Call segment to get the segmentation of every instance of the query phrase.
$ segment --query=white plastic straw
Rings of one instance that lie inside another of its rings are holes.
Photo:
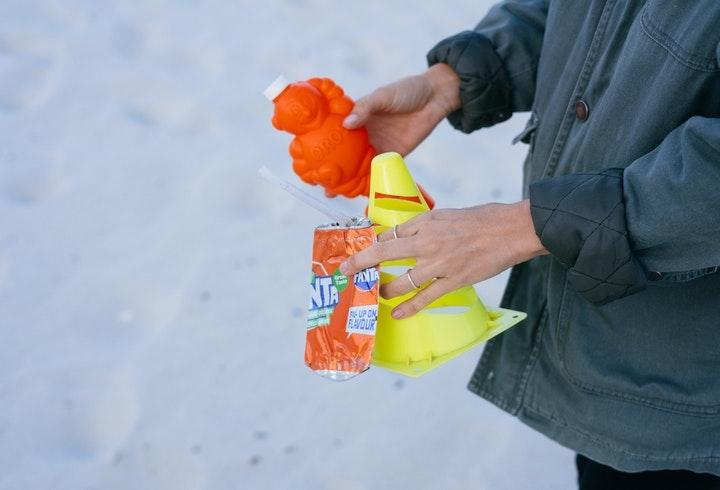
[[[313,208],[335,222],[344,224],[351,220],[351,217],[330,206],[316,198],[287,181],[273,174],[265,165],[258,169],[258,173],[268,181],[274,183],[300,201]]]

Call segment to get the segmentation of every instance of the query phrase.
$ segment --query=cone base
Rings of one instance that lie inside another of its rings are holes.
[[[408,341],[414,343],[419,338],[428,338],[428,328],[423,326],[422,317],[413,323],[413,317],[400,322],[412,322],[405,330],[414,330],[413,338],[403,341],[400,337],[405,337],[392,322],[384,322],[382,327],[378,327],[377,336],[383,337],[382,329],[386,329],[387,345],[392,345],[394,352],[390,353],[375,350],[371,364],[410,377],[419,377],[503,332],[526,318],[526,313],[500,308],[489,311],[488,320],[483,324],[465,325],[459,329],[464,330],[469,327],[477,332],[477,336],[469,342],[461,345],[451,351],[435,356],[431,352],[438,347],[429,343],[426,347],[426,355],[413,358],[412,354],[404,349],[409,345]],[[459,330],[451,324],[458,322],[464,323],[472,321],[472,315],[463,312],[460,317],[444,323],[448,330]],[[454,332],[448,331],[445,340],[452,339]],[[416,316],[429,315],[425,312],[420,312]],[[438,317],[434,322],[441,321]],[[387,344],[388,340],[393,344]],[[384,342],[380,341],[381,347]]]

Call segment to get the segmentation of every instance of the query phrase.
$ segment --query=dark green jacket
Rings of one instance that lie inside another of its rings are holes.
[[[720,0],[549,0],[528,0],[499,3],[476,28],[440,42],[428,55],[429,63],[446,62],[460,75],[462,108],[448,118],[455,127],[467,133],[508,119],[514,111],[533,111],[527,129],[517,138],[530,144],[524,169],[526,195],[530,198],[536,231],[552,255],[522,264],[513,269],[502,305],[527,312],[528,320],[489,342],[468,387],[560,443],[595,460],[625,471],[681,468],[720,475],[720,187]]]

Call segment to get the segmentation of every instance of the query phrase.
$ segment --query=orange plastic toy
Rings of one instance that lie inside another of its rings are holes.
[[[304,182],[313,185],[322,185],[328,198],[340,195],[351,198],[361,195],[368,196],[370,177],[370,162],[377,153],[370,143],[366,128],[348,130],[341,125],[344,119],[352,110],[355,102],[343,93],[343,89],[328,78],[314,78],[289,84],[283,77],[279,77],[263,92],[275,106],[272,123],[275,128],[295,135],[288,149],[293,159],[293,169]],[[421,189],[423,196],[432,209],[434,201]]]

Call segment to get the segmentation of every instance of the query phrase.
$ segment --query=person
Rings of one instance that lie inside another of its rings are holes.
[[[524,168],[524,200],[513,204],[485,204],[464,209],[437,209],[379,235],[377,244],[349,258],[341,268],[349,274],[386,260],[415,256],[417,266],[381,289],[385,297],[397,297],[423,284],[428,285],[392,311],[395,318],[407,318],[447,291],[483,280],[513,266],[501,306],[529,313],[526,321],[488,342],[468,388],[576,453],[580,489],[720,488],[720,144],[720,5],[717,1],[517,0],[497,4],[475,28],[445,39],[428,52],[428,71],[382,86],[359,101],[344,123],[349,129],[365,125],[377,150],[410,153],[444,118],[465,134],[505,121],[515,112],[531,111],[526,128],[516,139],[530,145]]]

